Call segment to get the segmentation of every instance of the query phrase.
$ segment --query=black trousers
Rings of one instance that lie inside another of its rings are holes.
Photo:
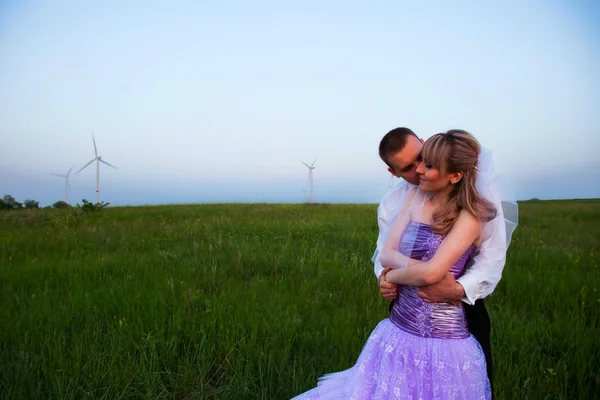
[[[488,312],[485,307],[483,299],[478,299],[473,306],[463,303],[464,309],[469,331],[479,343],[484,353],[487,366],[487,372],[492,390],[492,399],[493,397],[493,384],[491,348],[491,324]]]
[[[484,353],[487,366],[487,372],[492,391],[492,398],[494,398],[493,393],[493,384],[491,348],[491,324],[488,312],[485,307],[483,299],[478,299],[473,306],[462,302],[464,309],[469,331],[479,343]],[[391,311],[393,307],[394,301],[391,301],[389,310]]]

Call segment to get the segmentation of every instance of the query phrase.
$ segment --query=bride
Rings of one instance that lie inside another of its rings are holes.
[[[446,133],[436,134],[424,143],[422,154],[422,161],[417,170],[420,175],[420,186],[414,189],[390,226],[380,258],[382,266],[393,268],[386,275],[385,280],[400,285],[397,297],[389,317],[380,322],[369,337],[355,365],[350,369],[321,377],[317,387],[293,399],[491,399],[491,394],[484,354],[479,344],[468,330],[463,307],[442,303],[426,303],[417,295],[419,286],[429,285],[438,281],[450,271],[456,279],[461,275],[480,242],[483,225],[499,215],[497,208],[477,190],[482,186],[478,179],[481,148],[477,140],[469,133],[461,130],[451,130]]]

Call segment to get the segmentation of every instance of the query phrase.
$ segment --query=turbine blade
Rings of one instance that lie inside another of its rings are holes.
[[[309,168],[310,168],[310,166],[304,162],[300,160],[300,162]]]
[[[97,149],[94,136],[93,131],[92,134],[93,140],[95,152],[95,156],[98,157]]]
[[[87,167],[88,166],[95,161],[97,160],[95,159],[94,159],[89,162],[79,170],[75,173],[77,174]]]
[[[62,177],[66,177],[64,175],[51,173],[50,175],[51,175]]]
[[[72,166],[66,175],[66,177],[68,177],[74,166]]]
[[[316,161],[316,157],[311,165],[311,168],[312,166],[313,168]]]
[[[116,167],[101,159],[99,161],[116,169]]]

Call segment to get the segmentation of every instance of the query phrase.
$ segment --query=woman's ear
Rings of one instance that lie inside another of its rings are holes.
[[[459,172],[457,173],[452,173],[450,177],[450,182],[453,184],[455,184],[459,182],[463,177],[463,172]]]

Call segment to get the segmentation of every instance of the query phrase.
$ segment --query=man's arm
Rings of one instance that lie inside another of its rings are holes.
[[[376,249],[371,260],[373,262],[375,275],[378,279],[380,277],[384,269],[380,261],[380,251],[383,246],[384,239],[383,235],[387,225],[387,214],[382,200],[378,207],[378,212],[377,219],[379,230],[376,246]]]
[[[484,229],[484,237],[487,237],[481,244],[478,252],[473,259],[473,264],[468,268],[466,273],[456,281],[464,288],[465,296],[461,300],[468,304],[473,305],[476,300],[486,297],[492,293],[501,279],[503,270],[506,260],[506,229],[502,212],[500,211],[498,216],[486,225],[487,233]]]
[[[378,226],[379,230],[376,248],[371,260],[374,265],[374,272],[378,280],[381,295],[387,300],[394,300],[397,295],[398,284],[388,283],[385,279],[385,274],[389,269],[382,266],[380,260],[380,254],[385,242],[385,237],[388,227],[389,217],[394,215],[395,210],[402,206],[406,195],[411,187],[406,183],[401,183],[385,195],[378,207]]]
[[[453,275],[449,271],[442,279],[442,280],[434,284],[420,287],[418,294],[425,302],[434,303],[449,303],[457,306],[460,305],[461,299],[465,298],[465,292],[463,286],[457,282]]]
[[[495,202],[499,214],[494,220],[487,223],[482,233],[482,241],[476,254],[463,276],[456,281],[450,273],[436,284],[422,287],[419,292],[419,296],[428,302],[451,303],[461,301],[472,305],[477,300],[486,297],[493,292],[501,278],[506,259],[507,248],[506,243],[507,237],[503,211],[499,202]]]
[[[376,249],[371,260],[374,265],[374,272],[377,278],[380,277],[384,269],[380,260],[381,251],[384,246],[388,229],[389,219],[393,217],[402,207],[406,201],[406,197],[414,186],[410,185],[405,182],[401,182],[397,186],[386,194],[378,206],[378,219],[377,219],[379,231],[376,245]]]
[[[382,297],[387,300],[394,300],[397,296],[397,291],[398,285],[392,283],[388,283],[385,279],[385,273],[390,270],[387,267],[385,270],[380,261],[380,250],[383,246],[384,239],[384,234],[387,224],[387,214],[382,201],[378,208],[378,219],[379,233],[377,241],[377,247],[371,261],[374,263],[374,271],[378,281]]]

